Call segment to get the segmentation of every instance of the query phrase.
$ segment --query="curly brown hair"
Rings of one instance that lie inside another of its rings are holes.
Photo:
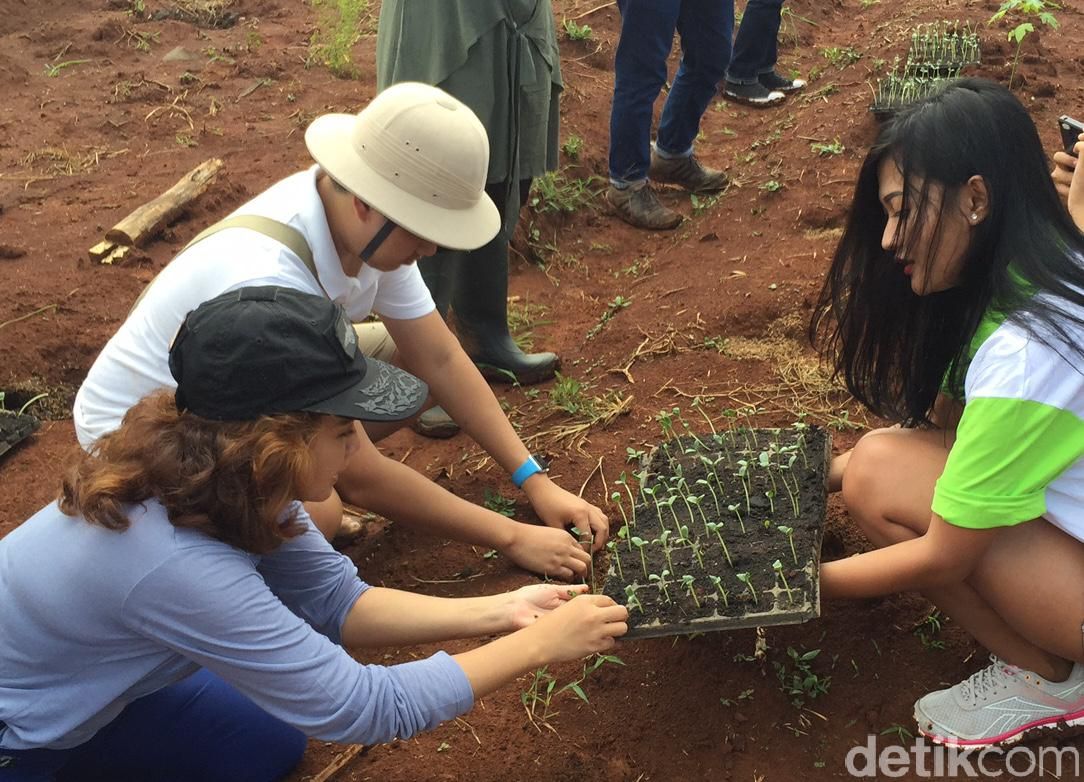
[[[306,527],[298,521],[296,510],[283,517],[291,502],[297,498],[298,481],[311,467],[309,444],[320,428],[324,415],[303,412],[265,416],[253,421],[215,421],[177,410],[172,392],[161,391],[144,398],[127,412],[119,429],[100,438],[89,453],[79,450],[65,467],[59,501],[62,512],[120,532],[129,527],[126,505],[156,498],[165,508],[172,525],[198,529],[213,537],[248,552],[260,554],[272,551],[284,540],[302,533]]]

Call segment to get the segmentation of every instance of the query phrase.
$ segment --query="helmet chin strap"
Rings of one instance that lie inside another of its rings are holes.
[[[385,217],[385,223],[359,253],[360,260],[367,263],[396,227],[398,227],[396,223]]]

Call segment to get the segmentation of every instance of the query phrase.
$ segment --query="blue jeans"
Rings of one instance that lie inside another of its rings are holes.
[[[733,54],[726,77],[729,82],[748,84],[756,83],[759,75],[773,70],[778,58],[777,38],[781,20],[781,10],[784,0],[748,0],[733,46]]]
[[[617,183],[629,183],[646,179],[650,160],[650,139],[653,105],[667,78],[667,59],[672,48],[674,31],[680,34],[682,59],[662,112],[656,140],[657,147],[662,153],[674,156],[690,154],[703,114],[713,99],[729,63],[734,14],[733,0],[617,0],[623,23],[615,58],[615,83],[610,128],[609,175]]]
[[[271,716],[216,675],[203,669],[180,682],[129,704],[118,717],[84,744],[67,750],[0,750],[0,782],[233,782],[270,782],[286,775],[300,762],[308,741],[300,731]]]

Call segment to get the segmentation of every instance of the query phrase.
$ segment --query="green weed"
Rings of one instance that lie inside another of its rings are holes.
[[[312,0],[313,6],[318,11],[318,25],[309,42],[309,62],[323,65],[338,78],[356,78],[359,73],[357,66],[352,62],[351,49],[361,36],[359,26],[363,15],[368,9],[368,0]]]

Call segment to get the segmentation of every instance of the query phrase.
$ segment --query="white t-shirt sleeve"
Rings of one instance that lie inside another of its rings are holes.
[[[422,317],[435,310],[435,304],[416,264],[411,264],[388,272],[378,272],[377,289],[372,308],[373,312],[387,318],[405,320]]]

